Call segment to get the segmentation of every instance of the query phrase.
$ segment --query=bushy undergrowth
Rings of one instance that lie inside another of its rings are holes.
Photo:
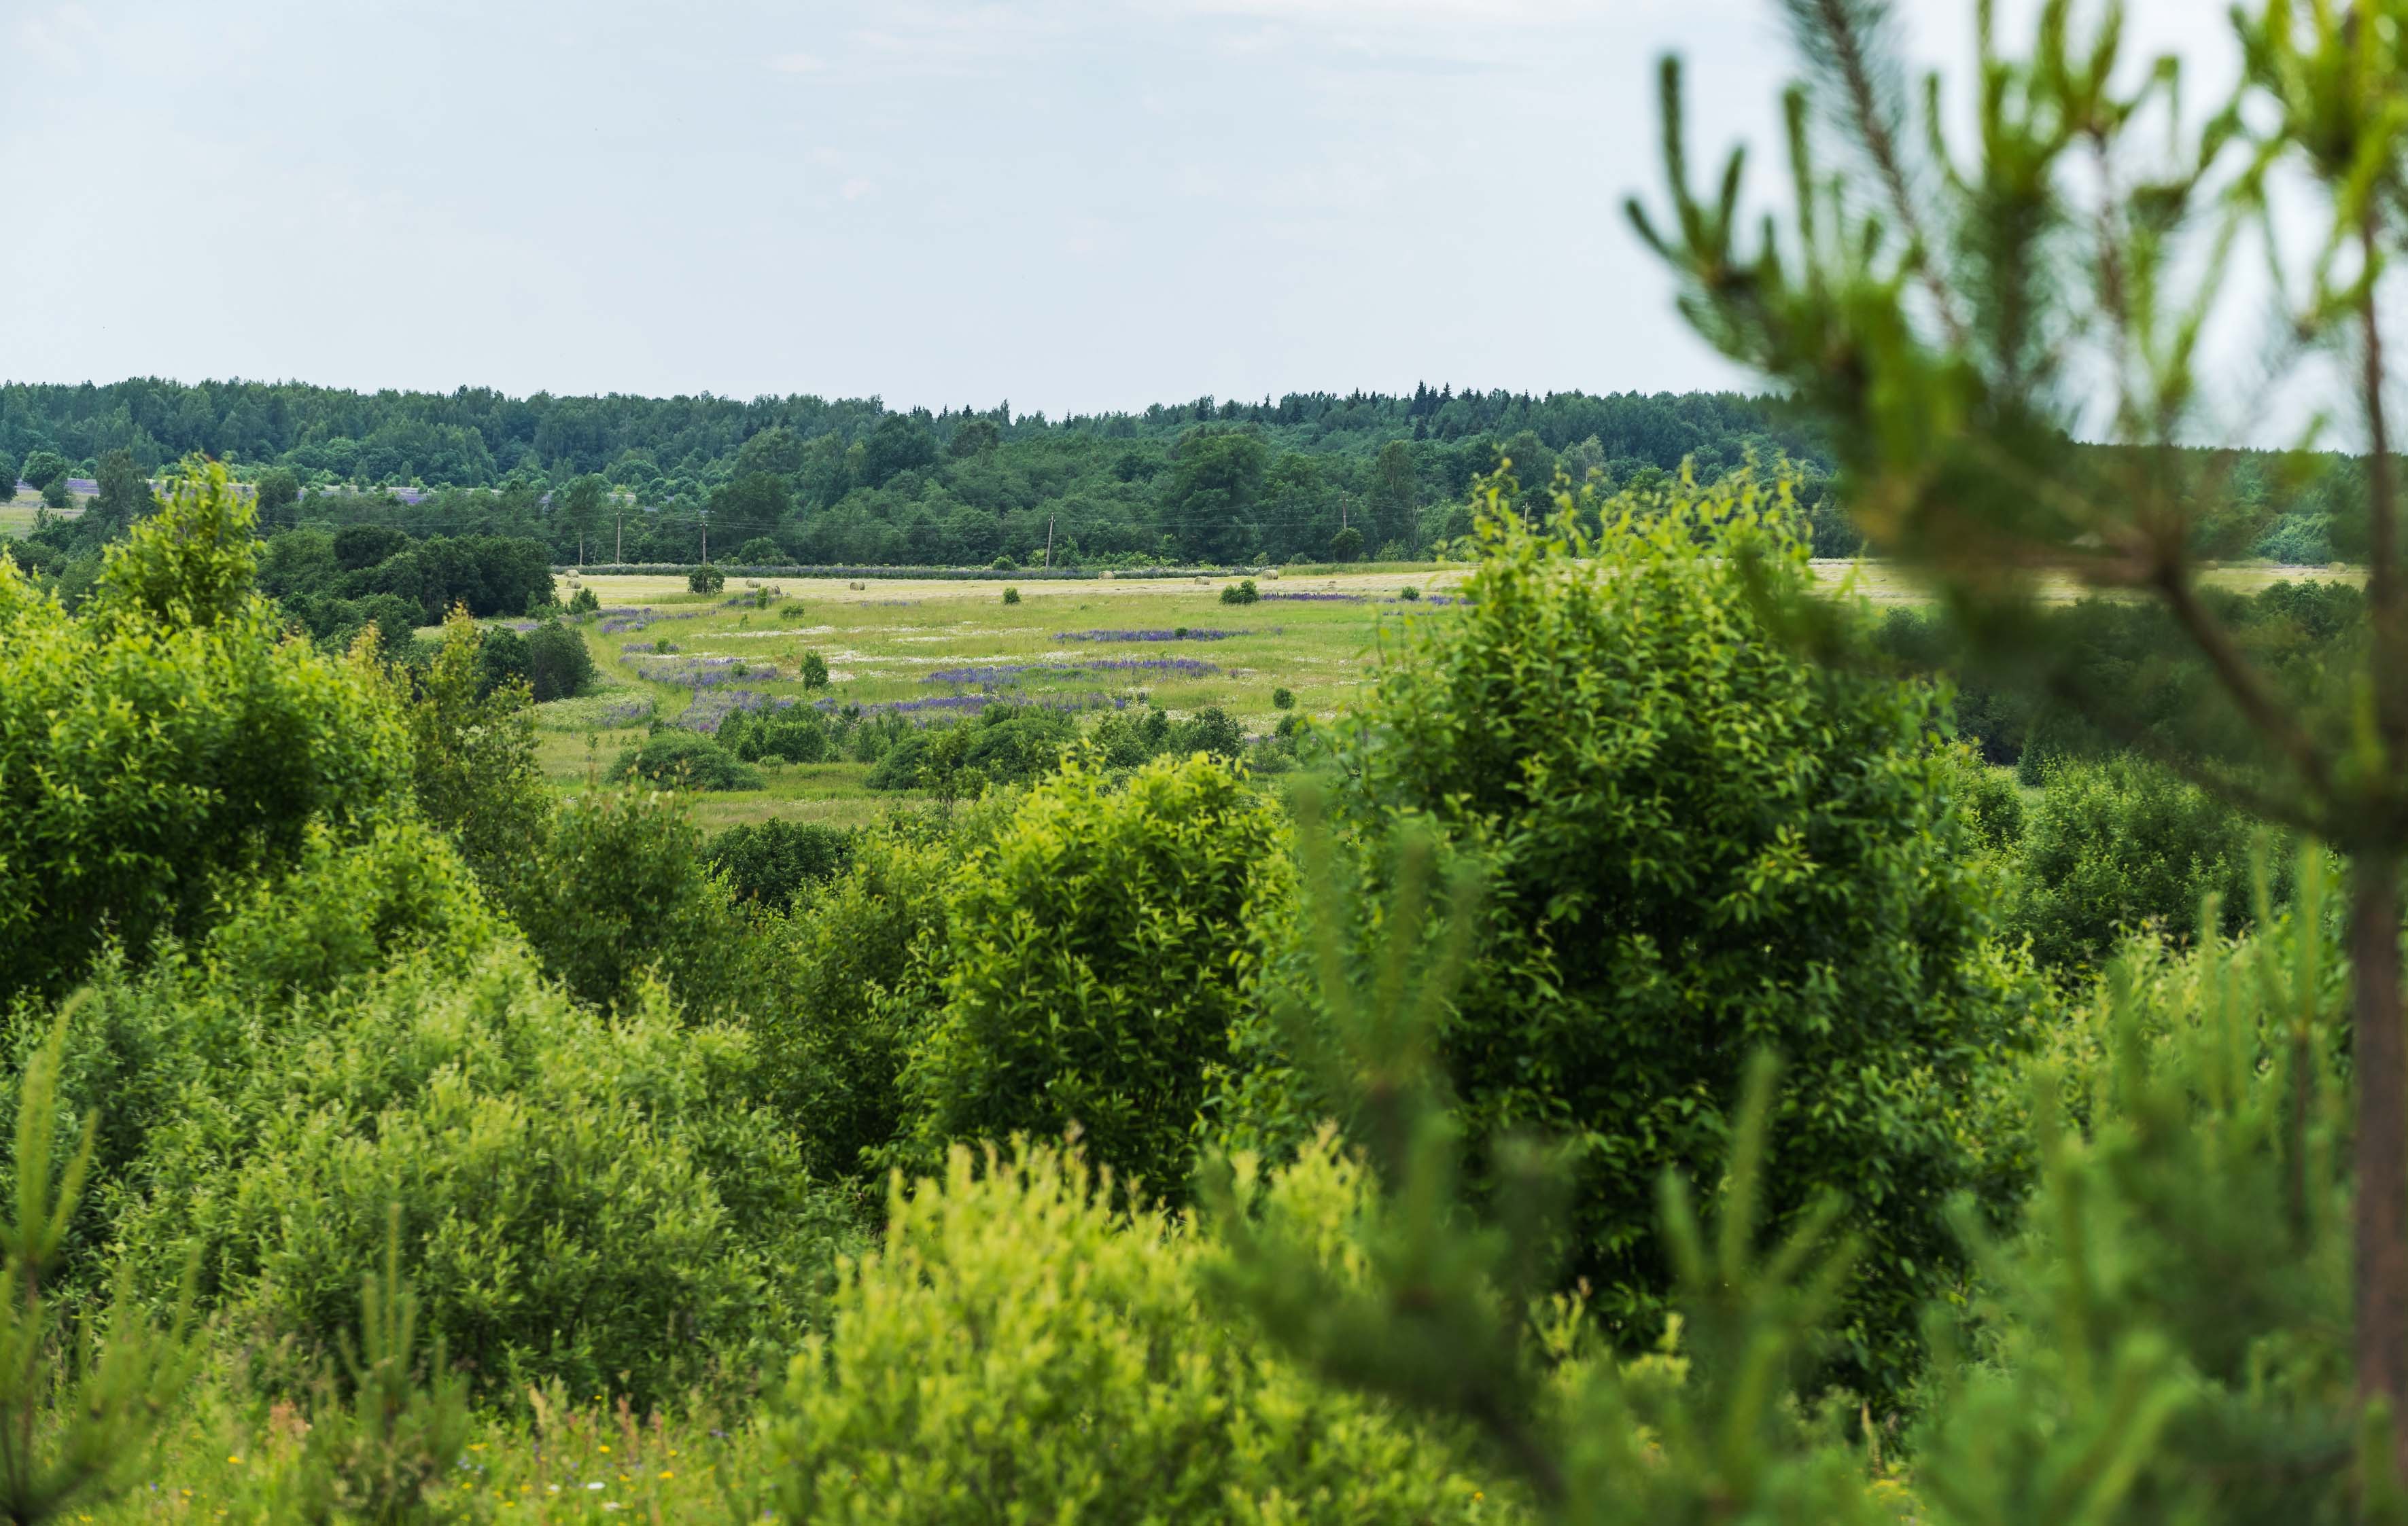
[[[956,1147],[940,1178],[892,1196],[883,1247],[847,1274],[826,1333],[807,1342],[767,1414],[778,1516],[790,1522],[975,1522],[1008,1517],[1120,1520],[1440,1522],[1507,1519],[1447,1439],[1307,1376],[1255,1333],[1214,1308],[1200,1272],[1216,1249],[1186,1227],[1125,1218],[1078,1158],[1038,1147],[983,1162]],[[1291,1220],[1345,1207],[1360,1178],[1325,1156],[1297,1168],[1312,1179],[1273,1189],[1273,1211]]]
[[[746,764],[714,737],[672,727],[656,732],[639,746],[622,752],[609,770],[610,779],[644,783],[652,787],[710,792],[760,788],[763,781],[759,771]]]
[[[1075,1125],[1094,1159],[1171,1202],[1183,1198],[1193,1122],[1210,1079],[1227,1061],[1231,1027],[1247,1005],[1286,888],[1282,823],[1234,767],[1199,756],[1145,765],[1118,787],[1077,763],[1033,789],[1007,824],[961,866],[948,898],[941,1012],[913,1049],[901,1081],[914,1121],[903,1158],[927,1161],[952,1140],[1055,1135]]]

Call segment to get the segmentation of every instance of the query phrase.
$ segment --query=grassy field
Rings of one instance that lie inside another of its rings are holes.
[[[1462,566],[1261,578],[1261,603],[1223,605],[1224,578],[1027,582],[1016,606],[1002,602],[1002,583],[988,581],[731,580],[719,595],[695,596],[674,577],[594,577],[580,581],[599,597],[606,614],[582,625],[602,679],[595,693],[538,707],[544,766],[554,782],[569,788],[608,770],[622,749],[641,741],[650,717],[676,720],[698,705],[706,715],[737,692],[803,701],[798,667],[807,650],[825,661],[837,702],[941,714],[987,695],[1097,708],[1152,699],[1176,718],[1215,706],[1259,733],[1277,723],[1273,690],[1290,689],[1300,711],[1331,716],[1356,689],[1382,639],[1409,620],[1447,619],[1447,592],[1465,573]],[[696,818],[709,830],[774,817],[850,824],[876,817],[897,798],[867,788],[867,763],[769,764],[764,790],[697,794]],[[580,580],[563,577],[560,596],[572,597]]]
[[[1408,620],[1446,620],[1449,592],[1467,573],[1460,563],[1361,569],[1291,569],[1257,579],[1263,601],[1240,606],[1220,603],[1223,578],[1032,581],[1018,585],[1020,603],[1005,605],[1002,580],[734,579],[717,595],[692,595],[681,577],[562,576],[558,591],[565,602],[582,585],[602,602],[605,616],[581,625],[600,673],[595,693],[538,707],[543,765],[556,784],[569,789],[604,775],[624,749],[641,743],[649,720],[704,715],[739,693],[767,700],[809,698],[797,672],[806,650],[827,663],[836,702],[941,714],[991,696],[1101,708],[1152,699],[1176,718],[1216,706],[1257,734],[1276,724],[1272,691],[1286,687],[1304,713],[1331,717],[1359,687],[1382,643]],[[695,817],[708,830],[775,818],[853,825],[880,815],[899,799],[867,788],[868,763],[784,764],[771,762],[763,790],[696,794]],[[1878,605],[1922,602],[1923,591],[1901,570],[1882,563],[1816,563],[1817,575]],[[2210,581],[2245,592],[2304,576],[2358,580],[2358,571],[2242,565],[2214,569]]]

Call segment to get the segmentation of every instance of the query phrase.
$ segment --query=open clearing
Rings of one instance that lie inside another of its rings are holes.
[[[708,718],[733,706],[817,699],[940,716],[1010,699],[1096,710],[1153,700],[1177,717],[1215,706],[1258,734],[1277,723],[1273,690],[1289,689],[1299,711],[1328,718],[1355,693],[1382,647],[1412,620],[1448,619],[1451,592],[1469,571],[1462,563],[1345,571],[1292,569],[1256,580],[1264,598],[1252,606],[1221,603],[1227,577],[1074,580],[733,578],[718,595],[696,596],[678,576],[561,576],[560,597],[590,587],[605,613],[581,626],[599,670],[595,692],[538,707],[543,765],[556,784],[572,788],[606,771],[620,750],[641,741],[650,719]],[[865,763],[771,763],[763,790],[695,794],[695,817],[709,829],[774,818],[848,824],[873,819],[899,797],[870,791]],[[1921,603],[1923,592],[1899,568],[1828,561],[1815,571],[1835,587],[1854,574],[1856,592],[1874,604]],[[2358,581],[2357,571],[2243,565],[2214,569],[2209,580],[2242,592],[2303,577]],[[817,652],[832,673],[828,690],[807,693],[798,674],[805,652]],[[1003,603],[1004,587],[1017,587],[1020,603]]]

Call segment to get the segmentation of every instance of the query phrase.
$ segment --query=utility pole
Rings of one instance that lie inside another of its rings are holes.
[[[614,511],[614,564],[624,565],[624,511]]]
[[[1048,531],[1048,537],[1046,545],[1044,567],[1050,571],[1051,563],[1051,553],[1054,537],[1054,515],[1049,513]]]
[[[698,511],[701,527],[701,561],[708,565],[710,562],[708,544],[708,509]]]

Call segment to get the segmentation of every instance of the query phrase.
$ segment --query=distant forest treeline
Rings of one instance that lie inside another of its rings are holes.
[[[47,454],[95,476],[108,456],[150,476],[192,450],[220,458],[263,488],[265,526],[379,522],[421,538],[476,535],[536,538],[561,563],[653,562],[717,562],[966,565],[1051,557],[1057,565],[1178,560],[1227,563],[1422,554],[1468,532],[1470,483],[1509,456],[1522,483],[1541,489],[1556,472],[1641,488],[1686,463],[1707,478],[1749,459],[1785,459],[1805,473],[1818,554],[1851,555],[1857,538],[1822,489],[1828,455],[1767,400],[1735,393],[1549,395],[1418,386],[1411,395],[1292,393],[1274,402],[1197,401],[1054,420],[1009,408],[892,411],[874,399],[507,395],[488,389],[366,393],[286,382],[173,382],[144,378],[102,385],[0,385],[0,457],[22,463]],[[2243,459],[2243,511],[2200,528],[2203,554],[2316,563],[2356,555],[2359,510],[2318,496],[2278,521],[2270,509],[2276,457]]]
[[[963,564],[1042,558],[1051,520],[1055,561],[1325,559],[1344,528],[1358,534],[1363,556],[1394,547],[1416,552],[1460,530],[1471,479],[1510,453],[1523,480],[1543,485],[1560,464],[1577,478],[1596,467],[1618,484],[1676,470],[1685,458],[1710,475],[1739,464],[1752,452],[1823,468],[1820,445],[1779,422],[1761,400],[1731,393],[1591,396],[1417,388],[1412,395],[1304,393],[1259,403],[1198,401],[1057,420],[1009,408],[892,411],[874,400],[508,396],[494,391],[362,393],[292,383],[136,381],[101,386],[0,386],[0,451],[21,461],[48,450],[94,472],[102,456],[121,449],[147,474],[198,449],[257,479],[280,467],[302,498],[275,504],[270,521],[375,519],[414,534],[535,535],[565,561],[695,562],[706,532],[717,561]],[[339,489],[434,489],[414,505]]]

